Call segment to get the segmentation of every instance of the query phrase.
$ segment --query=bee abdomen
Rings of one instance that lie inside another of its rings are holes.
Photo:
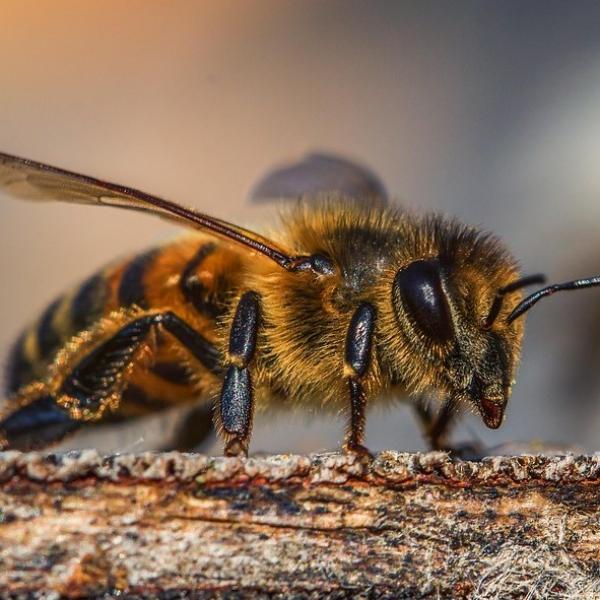
[[[25,350],[25,341],[27,336],[27,332],[23,332],[15,342],[9,354],[8,360],[5,373],[5,391],[8,396],[12,395],[23,385],[32,381],[34,377],[34,364],[32,363]]]
[[[152,267],[153,262],[158,254],[158,249],[154,248],[135,257],[126,267],[123,273],[119,284],[118,295],[118,302],[120,306],[127,306],[136,305],[142,308],[148,308],[148,302],[146,296],[146,289],[145,278],[146,274]]]
[[[8,395],[13,395],[22,387],[43,376],[48,365],[61,347],[74,335],[91,325],[102,316],[107,292],[106,278],[101,272],[87,279],[72,293],[58,298],[47,307],[37,321],[20,335],[9,355],[5,376],[5,390]]]
[[[61,336],[59,331],[60,323],[55,323],[63,298],[61,297],[52,302],[44,311],[37,325],[37,341],[39,356],[42,360],[46,357],[51,356],[61,346]]]
[[[114,311],[133,306],[145,309],[165,307],[176,312],[187,313],[192,328],[211,330],[217,320],[225,312],[224,290],[230,290],[239,268],[237,256],[212,241],[200,240],[200,244],[177,243],[151,249],[120,263],[116,263],[88,278],[78,288],[60,297],[48,306],[39,319],[20,336],[10,353],[4,380],[6,391],[10,396],[32,381],[44,379],[56,354],[72,337],[93,326],[98,320]],[[190,388],[195,380],[182,368],[173,368],[177,361],[171,358],[168,365],[157,365],[155,374],[168,383]],[[208,335],[206,348],[197,349],[197,358],[207,370],[213,374],[219,371],[220,358]],[[172,288],[164,282],[178,274],[178,284]],[[187,307],[193,307],[194,315],[190,315]]]
[[[104,273],[97,273],[82,283],[72,300],[70,308],[70,324],[73,332],[78,332],[91,326],[103,314],[107,295],[107,282]]]
[[[198,313],[214,319],[222,314],[222,308],[210,301],[206,299],[207,291],[198,276],[198,270],[206,258],[214,252],[217,247],[215,243],[207,243],[202,245],[190,261],[186,265],[182,273],[180,281],[180,287],[182,294],[186,301],[192,304]]]

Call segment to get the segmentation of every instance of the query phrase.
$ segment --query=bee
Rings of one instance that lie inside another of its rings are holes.
[[[10,155],[0,154],[0,186],[21,198],[110,206],[153,214],[195,230],[186,236],[108,266],[51,303],[15,344],[5,373],[8,399],[0,412],[0,440],[3,448],[38,448],[50,445],[87,424],[134,417],[190,401],[214,407],[213,416],[227,455],[247,455],[256,407],[291,404],[346,411],[348,419],[344,450],[367,456],[364,440],[366,408],[388,396],[412,398],[431,447],[444,448],[458,407],[471,407],[489,428],[498,428],[502,423],[520,355],[525,313],[541,299],[555,292],[600,285],[600,276],[547,286],[523,299],[523,287],[544,282],[543,276],[520,277],[516,261],[496,237],[438,214],[417,215],[391,205],[379,177],[360,165],[336,156],[312,155],[295,164],[275,169],[256,186],[254,198],[298,198],[283,214],[281,226],[267,237],[137,190]],[[434,413],[422,399],[439,398],[440,409]]]

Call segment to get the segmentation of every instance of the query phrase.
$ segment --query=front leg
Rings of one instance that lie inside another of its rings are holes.
[[[344,446],[345,451],[361,454],[370,454],[368,450],[364,445],[366,399],[362,381],[371,363],[372,342],[375,320],[375,310],[372,305],[365,302],[360,305],[352,317],[346,338],[344,369],[344,374],[348,387],[350,399],[350,418]]]
[[[242,295],[237,306],[231,327],[227,360],[227,369],[220,397],[219,407],[217,413],[218,424],[226,439],[225,454],[230,456],[247,455],[251,431],[254,408],[253,386],[249,366],[254,356],[260,317],[259,296],[254,292],[249,291]]]
[[[448,438],[452,427],[458,415],[457,399],[449,395],[444,401],[436,415],[431,407],[425,404],[423,398],[418,399],[415,405],[418,417],[423,428],[423,434],[428,439],[431,450],[439,450],[446,451],[464,460],[479,460],[486,456],[486,447],[477,441],[462,443],[457,445],[449,443]]]
[[[432,450],[439,450],[448,449],[447,440],[453,420],[456,415],[456,400],[450,395],[444,402],[442,406],[435,415],[430,406],[425,404],[424,398],[419,398],[415,403],[415,409],[423,429],[423,434],[427,439]]]

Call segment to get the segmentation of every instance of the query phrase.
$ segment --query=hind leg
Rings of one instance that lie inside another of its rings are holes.
[[[21,390],[18,395],[10,399],[1,412],[5,415],[0,422],[0,450],[10,449],[27,450],[39,449],[54,443],[60,442],[63,438],[79,429],[82,423],[71,418],[68,411],[56,403],[55,399],[44,384],[36,383]]]
[[[164,446],[164,450],[176,450],[182,452],[198,451],[200,445],[202,450],[207,447],[208,443],[215,440],[215,429],[213,423],[213,415],[214,411],[211,403],[194,406],[186,415],[177,428],[170,444]]]
[[[251,432],[254,409],[254,391],[250,367],[255,354],[258,330],[260,322],[260,307],[258,294],[249,290],[241,296],[231,325],[227,358],[227,368],[219,400],[218,410],[215,415],[217,426],[225,440],[225,454],[230,456],[247,455]]]
[[[95,330],[82,333],[57,354],[48,382],[32,384],[7,403],[0,416],[0,448],[39,448],[58,442],[86,423],[95,422],[114,414],[122,401],[135,402],[136,396],[124,394],[135,366],[143,366],[151,361],[154,344],[154,333],[159,329],[168,332],[197,360],[206,368],[212,371],[218,370],[220,359],[217,351],[212,344],[172,312],[121,311],[104,320]],[[155,405],[154,410],[163,408]]]

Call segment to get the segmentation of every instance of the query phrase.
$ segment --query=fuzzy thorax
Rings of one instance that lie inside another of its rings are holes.
[[[298,254],[323,254],[335,263],[335,274],[327,276],[309,272],[291,273],[263,261],[247,274],[246,288],[257,290],[261,300],[264,325],[260,338],[257,356],[260,379],[279,397],[337,408],[346,406],[346,392],[344,386],[344,351],[345,337],[353,312],[361,301],[370,303],[377,312],[372,363],[363,381],[370,403],[393,388],[408,394],[456,395],[481,411],[481,402],[487,398],[504,405],[509,394],[519,356],[523,328],[521,322],[505,323],[505,317],[521,298],[518,292],[508,297],[499,317],[489,332],[482,326],[498,290],[516,279],[518,271],[515,261],[495,237],[441,216],[420,216],[376,204],[368,205],[342,199],[322,198],[320,202],[300,203],[282,217],[284,228],[276,238],[283,246]],[[432,261],[439,265],[443,294],[448,307],[452,336],[441,341],[432,338],[400,300],[394,298],[394,281],[399,271],[418,261]]]

